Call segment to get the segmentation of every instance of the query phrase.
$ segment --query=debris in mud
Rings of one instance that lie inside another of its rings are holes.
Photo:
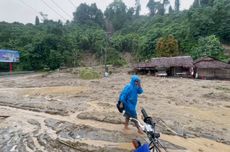
[[[80,119],[85,119],[94,120],[102,122],[110,123],[115,124],[123,124],[124,122],[120,113],[110,112],[101,112],[93,111],[91,112],[84,112],[80,113],[77,117]]]
[[[40,129],[41,129],[41,124],[37,121],[33,119],[30,119],[26,121],[28,122],[28,123],[36,127],[33,132],[34,135],[37,135],[38,134]]]
[[[226,105],[223,107],[230,108],[230,105]]]
[[[176,150],[187,150],[187,149],[181,146],[173,144],[169,142],[162,140],[160,140],[161,143],[163,147],[167,148],[165,149]]]
[[[230,88],[225,87],[221,86],[219,86],[214,89],[218,90],[223,91],[227,93],[230,93]]]
[[[5,119],[11,116],[1,115],[0,114],[0,119]]]
[[[189,133],[190,134],[194,135],[198,137],[201,137],[217,141],[218,142],[223,143],[229,145],[230,145],[230,141],[229,141],[225,138],[221,138],[224,137],[224,130],[217,131],[219,130],[214,131],[210,131],[210,130],[206,128],[201,128],[197,127],[195,128],[190,128]],[[210,133],[211,132],[213,133]]]
[[[19,151],[26,151],[25,143],[28,137],[27,134],[23,134],[22,130],[18,130],[12,127],[8,127],[6,128],[0,128],[0,148],[1,152]]]
[[[140,137],[132,134],[124,134],[123,132],[107,130],[103,129],[99,129],[84,125],[76,125],[68,122],[55,120],[53,119],[47,119],[46,121],[45,119],[45,124],[55,130],[59,138],[63,140],[67,140],[69,142],[63,142],[69,144],[70,141],[71,148],[74,144],[78,144],[77,142],[73,143],[71,142],[76,140],[81,141],[88,140],[97,141],[103,141],[116,143],[117,142],[131,142],[133,138],[134,139],[138,138]],[[185,148],[171,143],[166,141],[161,140],[163,146],[169,149],[185,150]],[[142,143],[146,142],[142,138]],[[107,151],[104,147],[103,150]]]
[[[18,151],[26,152],[31,151],[37,152],[48,151],[76,152],[96,152],[94,151],[102,152],[100,151],[107,152],[111,152],[109,151],[118,152],[128,152],[128,150],[124,149],[120,149],[116,147],[105,147],[95,146],[91,145],[77,141],[77,139],[73,141],[71,136],[70,132],[68,136],[71,138],[66,138],[67,136],[60,135],[60,137],[56,138],[51,137],[48,132],[43,132],[37,135],[35,135],[39,132],[27,133],[23,133],[22,130],[13,127],[10,127],[6,128],[0,128],[0,148],[1,152]],[[49,122],[54,125],[60,124],[58,125],[61,125],[54,130],[59,130],[59,131],[61,135],[60,128],[67,128],[68,132],[69,130],[73,124],[67,122],[53,121],[51,120],[47,122]],[[27,121],[29,122],[29,123],[36,126],[40,126],[40,123],[32,119]],[[95,135],[98,130],[95,130],[95,134],[91,134],[91,137]],[[35,145],[34,141],[37,141],[37,144]],[[34,130],[38,130],[42,128],[38,128]],[[82,128],[86,128],[88,127],[84,127]],[[55,125],[54,128],[56,128]],[[66,131],[65,129],[64,132]]]
[[[109,103],[99,102],[96,104],[101,107],[108,108],[114,107],[115,106]]]
[[[53,108],[53,105],[52,108],[50,104],[50,106],[42,104],[43,103],[36,104],[38,105],[31,103],[18,103],[12,102],[12,103],[8,101],[9,102],[1,102],[0,100],[0,106],[5,106],[21,109],[33,111],[37,112],[50,113],[48,114],[59,115],[66,116],[68,115],[68,111],[63,109],[63,108],[59,107],[61,108]]]
[[[4,116],[0,116],[0,123],[9,117],[11,116],[6,116],[2,115]]]
[[[129,150],[122,149],[111,147],[99,147],[91,145],[90,145],[76,141],[77,142],[66,141],[68,142],[64,141],[63,141],[59,139],[57,139],[58,142],[66,146],[78,151],[91,152],[96,152],[94,151],[103,152],[112,152],[110,151],[117,152],[129,152]]]
[[[45,122],[46,126],[50,127],[54,130],[55,130],[58,136],[64,138],[71,139],[75,139],[79,138],[79,136],[84,139],[97,140],[103,141],[118,142],[116,141],[123,142],[129,142],[133,139],[137,137],[136,135],[125,135],[124,137],[124,133],[118,131],[114,131],[102,129],[95,128],[85,125],[78,125],[63,121],[60,121],[52,119],[46,119]]]
[[[216,102],[225,101],[230,101],[230,97],[229,94],[217,93],[209,92],[211,93],[205,94],[204,93],[203,97],[211,100]]]
[[[23,88],[18,91],[18,89],[12,89],[6,92],[12,92],[7,94],[3,92],[0,92],[0,95],[4,93],[4,99],[0,100],[0,106],[6,106],[21,109],[33,111],[37,112],[41,112],[56,115],[60,115],[65,116],[69,115],[69,112],[82,111],[86,109],[87,107],[87,103],[90,99],[87,97],[72,98],[71,95],[78,95],[82,90],[81,88],[77,87],[52,87],[48,88],[44,88],[28,89]],[[66,104],[65,100],[67,100],[69,104]],[[46,96],[46,94],[48,94],[51,93],[50,95]],[[35,94],[39,94],[38,96]],[[66,94],[70,93],[70,95]],[[51,94],[53,93],[54,95]]]

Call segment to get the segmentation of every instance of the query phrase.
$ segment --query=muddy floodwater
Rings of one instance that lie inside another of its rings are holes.
[[[93,80],[80,80],[76,74],[60,72],[54,72],[49,74],[41,73],[0,77],[0,152],[89,152],[93,151],[104,152],[129,152],[132,148],[131,140],[135,138],[145,141],[147,139],[145,135],[140,135],[134,127],[130,126],[131,130],[125,131],[123,129],[124,118],[117,110],[115,106],[117,100],[120,92],[129,81],[130,77],[125,70],[124,72],[114,73],[110,77]],[[139,97],[139,107],[138,111],[140,120],[140,107],[144,107],[149,114],[157,123],[157,129],[161,134],[160,140],[167,149],[168,152],[230,152],[230,81],[206,80],[198,80],[175,78],[158,78],[150,76],[141,76],[144,94]]]

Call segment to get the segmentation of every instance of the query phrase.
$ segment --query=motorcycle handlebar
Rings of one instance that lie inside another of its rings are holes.
[[[152,125],[153,128],[155,128],[155,123],[152,119],[152,118],[151,116],[150,118],[143,107],[141,111],[142,113],[144,118],[144,122],[148,124]]]
[[[141,112],[142,112],[144,119],[148,118],[148,116],[144,108],[142,108]]]

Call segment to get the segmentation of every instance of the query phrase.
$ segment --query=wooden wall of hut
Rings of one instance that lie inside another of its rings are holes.
[[[197,69],[198,77],[198,78],[203,79],[214,79],[215,78],[214,69],[199,69],[201,68]]]
[[[215,77],[219,79],[230,79],[230,69],[216,69],[215,72]]]
[[[198,70],[197,68],[198,76],[199,78],[204,79],[230,79],[230,69],[203,69],[199,68]]]
[[[142,75],[155,75],[155,74],[157,70],[153,68],[143,68],[141,69],[135,69],[134,72],[135,74]]]
[[[190,68],[178,67],[170,67],[167,71],[168,76],[184,77],[189,77],[190,75]]]

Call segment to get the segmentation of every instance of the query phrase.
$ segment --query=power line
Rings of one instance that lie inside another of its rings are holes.
[[[41,0],[44,4],[56,14],[62,18],[62,19],[66,20],[68,19],[66,19],[54,9],[51,7],[50,8],[50,4],[49,6],[44,0]]]
[[[74,8],[75,10],[76,7],[72,0],[68,0]]]
[[[38,13],[40,12],[28,4],[23,1],[24,0],[19,0],[21,3],[27,7],[28,7],[37,13]]]
[[[70,15],[64,10],[59,6],[61,5],[59,5],[53,0],[51,0],[62,12],[71,18],[73,16]]]

